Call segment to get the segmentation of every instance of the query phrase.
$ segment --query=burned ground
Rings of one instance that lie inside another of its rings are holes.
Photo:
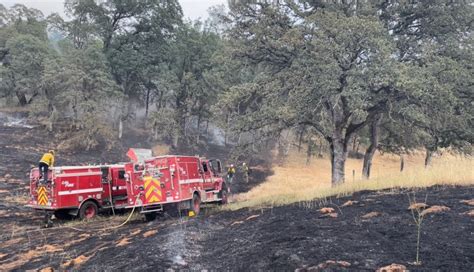
[[[0,126],[1,177],[0,186],[0,226],[2,230],[0,238],[0,270],[14,270],[41,269],[93,271],[140,270],[160,271],[170,268],[174,270],[244,271],[267,270],[289,271],[319,266],[327,270],[373,270],[392,263],[402,264],[415,271],[471,271],[474,264],[474,230],[473,217],[466,213],[474,209],[467,200],[473,199],[474,187],[436,187],[414,190],[396,189],[377,192],[362,192],[349,196],[319,200],[278,207],[248,210],[224,211],[212,206],[197,218],[159,218],[152,222],[144,222],[140,216],[134,216],[130,222],[119,228],[111,228],[123,222],[128,216],[104,217],[92,222],[56,222],[52,229],[40,229],[41,216],[23,207],[27,194],[27,175],[30,166],[35,164],[42,151],[50,147],[47,136],[37,129]],[[416,229],[411,212],[407,209],[414,192],[418,201],[424,201],[426,195],[428,205],[441,205],[451,208],[446,211],[426,215],[422,226],[421,245],[421,266],[414,266],[416,243]],[[64,163],[80,163],[81,158],[87,162],[87,154],[76,156],[65,154],[61,158]],[[330,215],[321,213],[322,206],[334,209]],[[254,179],[244,189],[260,182],[255,174]],[[345,205],[350,200],[354,202]]]
[[[411,270],[469,271],[474,263],[474,226],[471,217],[466,214],[472,207],[460,201],[472,198],[474,187],[432,187],[418,191],[398,190],[375,192],[363,192],[351,196],[256,210],[245,209],[231,212],[212,209],[197,218],[163,218],[147,223],[138,218],[118,229],[102,230],[111,225],[118,225],[124,217],[116,218],[112,217],[85,224],[73,224],[78,230],[72,229],[67,225],[59,225],[51,229],[38,230],[30,226],[32,231],[25,233],[21,230],[3,235],[0,253],[0,263],[4,269],[24,270],[51,267],[55,269],[67,269],[87,271],[120,270],[160,270],[170,268],[177,270],[203,270],[218,271],[227,270],[244,271],[267,270],[290,271],[300,268],[316,266],[330,260],[350,263],[348,267],[336,266],[335,270],[353,269],[362,270],[374,270],[379,267],[393,263],[404,264]],[[421,266],[410,265],[415,259],[416,229],[411,213],[406,209],[409,205],[408,195],[414,192],[420,200],[428,194],[428,205],[441,205],[449,207],[449,211],[427,215],[422,227],[421,246]],[[336,218],[325,216],[319,211],[322,206],[335,208]],[[352,206],[341,207],[348,200],[356,201]],[[25,220],[21,224],[34,224],[34,220]],[[22,213],[21,217],[27,217],[31,213]],[[363,216],[373,212],[374,217]]]

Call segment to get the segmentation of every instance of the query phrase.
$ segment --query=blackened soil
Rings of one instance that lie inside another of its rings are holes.
[[[243,271],[292,271],[298,268],[315,266],[328,260],[350,262],[350,267],[335,267],[334,270],[373,270],[392,263],[404,264],[412,271],[471,271],[474,261],[474,226],[472,218],[463,213],[473,208],[459,201],[472,198],[474,191],[472,187],[432,187],[414,192],[405,190],[374,192],[364,192],[348,197],[309,202],[260,210],[245,209],[233,212],[211,211],[196,218],[160,218],[148,224],[137,218],[123,227],[113,230],[100,229],[121,223],[114,217],[102,221],[74,226],[84,230],[76,230],[58,226],[54,228],[33,232],[4,235],[0,249],[0,264],[7,269],[21,270],[46,268],[92,271],[141,270],[158,271],[170,268],[176,270]],[[445,212],[427,215],[422,225],[421,244],[421,266],[410,265],[415,260],[416,230],[411,213],[407,210],[409,193],[422,200],[428,193],[428,205],[446,205],[450,210]],[[337,218],[322,217],[319,211],[321,206],[334,207],[338,214]],[[340,207],[346,200],[355,200],[360,202],[348,207]],[[377,211],[382,215],[365,219],[361,216]]]
[[[472,199],[474,191],[472,187],[434,187],[416,191],[404,190],[358,193],[350,197],[303,203],[259,211],[241,211],[221,214],[210,221],[215,220],[223,226],[223,230],[210,233],[204,244],[204,250],[199,260],[212,270],[270,270],[289,271],[306,266],[315,266],[327,260],[346,261],[351,263],[350,270],[374,270],[379,267],[394,263],[404,264],[411,270],[471,271],[474,264],[474,226],[472,217],[462,214],[473,208],[459,202],[461,200]],[[428,205],[444,205],[452,210],[443,213],[427,215],[422,225],[421,244],[421,267],[408,264],[415,260],[416,244],[416,229],[411,212],[407,210],[409,203],[408,193],[413,197],[413,192],[419,200],[424,200],[428,194]],[[320,206],[333,207],[338,214],[337,218],[321,217]],[[380,212],[381,216],[365,219],[361,217],[371,212]],[[354,200],[360,202],[347,207],[340,207],[348,200]],[[259,215],[255,219],[245,220],[251,215]],[[344,270],[341,266],[337,270]]]

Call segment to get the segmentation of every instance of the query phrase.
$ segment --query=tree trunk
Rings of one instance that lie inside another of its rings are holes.
[[[145,107],[145,128],[147,127],[149,111],[150,95],[150,89],[147,88],[146,92]]]
[[[404,155],[402,155],[404,154],[400,155],[400,172],[403,172],[404,168]]]
[[[20,106],[24,106],[27,105],[27,101],[26,96],[25,94],[20,92],[16,92],[16,95],[18,99],[19,103]]]
[[[308,142],[306,158],[306,165],[309,165],[310,163],[310,161],[312,156],[313,150],[313,146],[314,144],[311,138],[310,138]]]
[[[358,150],[356,150],[357,146],[358,138],[357,136],[355,137],[354,137],[352,145],[352,148],[351,148],[354,153],[354,154],[358,154]]]
[[[226,125],[224,131],[224,146],[227,147],[228,141],[227,142],[229,128],[230,120],[229,116],[230,115],[226,114]]]
[[[123,134],[123,122],[122,118],[120,118],[119,125],[118,138],[121,139]]]
[[[319,141],[319,147],[317,148],[318,150],[318,158],[323,158],[323,153],[324,139],[320,138]],[[315,144],[316,146],[316,143]]]
[[[278,150],[277,148],[278,153],[277,156],[278,164],[281,165],[283,164],[285,156],[285,144],[282,142],[285,141],[281,139],[281,136],[278,142]]]
[[[197,146],[199,144],[200,134],[201,119],[201,115],[199,113],[197,123],[197,131],[196,142]]]
[[[332,172],[331,182],[333,187],[344,183],[345,179],[345,164],[347,156],[347,144],[342,139],[338,138],[330,140],[331,160],[331,174]]]
[[[371,123],[370,130],[370,144],[365,153],[364,157],[362,173],[364,178],[369,179],[370,177],[370,173],[372,164],[372,160],[376,150],[377,150],[378,145],[379,131],[379,126],[381,118],[381,114],[380,116],[376,117],[374,121]]]
[[[185,110],[181,108],[177,108],[175,114],[175,118],[176,128],[173,143],[174,148],[178,148],[178,146],[180,146],[185,145],[186,133],[186,118],[185,114],[186,114]]]
[[[302,143],[305,130],[305,127],[303,127],[300,132],[298,138],[299,138],[298,141],[298,153],[302,152],[301,151]]]
[[[50,103],[51,109],[51,111],[48,119],[48,123],[47,128],[49,132],[51,132],[53,131],[53,127],[55,123],[57,120],[57,111],[55,106],[51,104]]]
[[[161,109],[163,106],[163,97],[164,91],[160,91],[158,103],[158,109]]]
[[[429,148],[426,149],[425,162],[425,168],[429,167],[430,165],[431,167],[432,161],[432,155],[434,154],[434,150],[433,150]]]

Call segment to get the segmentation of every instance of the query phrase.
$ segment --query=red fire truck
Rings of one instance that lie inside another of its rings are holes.
[[[30,200],[28,206],[34,209],[48,211],[55,214],[57,218],[64,219],[71,216],[77,216],[82,219],[88,219],[97,215],[99,209],[116,208],[125,208],[127,201],[127,195],[124,165],[81,166],[53,167],[49,170],[48,178],[48,182],[44,184],[40,183],[40,174],[38,168],[32,169],[30,173]]]
[[[139,207],[144,214],[147,220],[153,220],[159,212],[170,209],[176,209],[179,211],[189,211],[196,215],[199,214],[201,203],[227,203],[228,188],[224,180],[221,176],[222,169],[221,162],[216,159],[206,159],[195,156],[182,156],[169,155],[151,158],[146,160],[142,163],[130,163],[125,165],[125,174],[128,196],[128,207]]]
[[[54,213],[56,217],[61,219],[71,216],[77,216],[82,219],[88,219],[94,217],[100,209],[119,209],[134,208],[145,214],[146,220],[153,220],[159,212],[171,209],[190,211],[195,214],[199,214],[201,203],[217,202],[226,204],[227,200],[228,189],[221,175],[221,164],[219,160],[210,160],[192,156],[161,156],[131,163],[112,165],[55,167],[50,168],[47,184],[39,183],[39,173],[38,168],[32,169],[30,175],[30,200],[28,206],[34,209],[46,211],[47,219],[50,213]]]

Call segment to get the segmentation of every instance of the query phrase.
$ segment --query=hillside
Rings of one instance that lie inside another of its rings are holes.
[[[128,215],[105,216],[88,223],[77,221],[55,221],[54,228],[44,229],[40,228],[42,216],[22,206],[27,202],[27,175],[29,168],[48,144],[41,128],[22,124],[7,126],[5,122],[0,122],[0,145],[2,153],[0,164],[5,167],[0,182],[0,195],[3,200],[0,206],[0,227],[4,230],[0,238],[0,269],[17,271],[45,269],[83,271],[124,270],[176,270],[207,271],[239,270],[243,271],[268,270],[302,271],[318,269],[335,270],[373,270],[392,263],[403,264],[411,270],[469,270],[474,263],[472,232],[472,209],[465,200],[473,199],[474,187],[437,186],[423,189],[394,189],[376,192],[364,191],[340,198],[330,197],[281,206],[244,209],[229,211],[209,207],[197,218],[174,218],[166,215],[152,222],[144,222],[142,216],[136,215],[124,227],[107,229],[123,223]],[[421,254],[422,266],[413,266],[416,249],[416,228],[411,214],[407,209],[409,202],[408,194],[414,194],[420,200],[428,196],[428,205],[443,205],[449,207],[448,211],[426,215],[421,240]],[[77,156],[61,154],[61,163],[78,163],[96,159],[97,154],[86,152]],[[249,183],[240,188],[249,188],[263,181],[253,178]],[[322,207],[335,209],[330,215],[320,213]],[[259,190],[272,180],[273,176],[249,193]],[[280,175],[281,168],[275,167],[275,176]]]

